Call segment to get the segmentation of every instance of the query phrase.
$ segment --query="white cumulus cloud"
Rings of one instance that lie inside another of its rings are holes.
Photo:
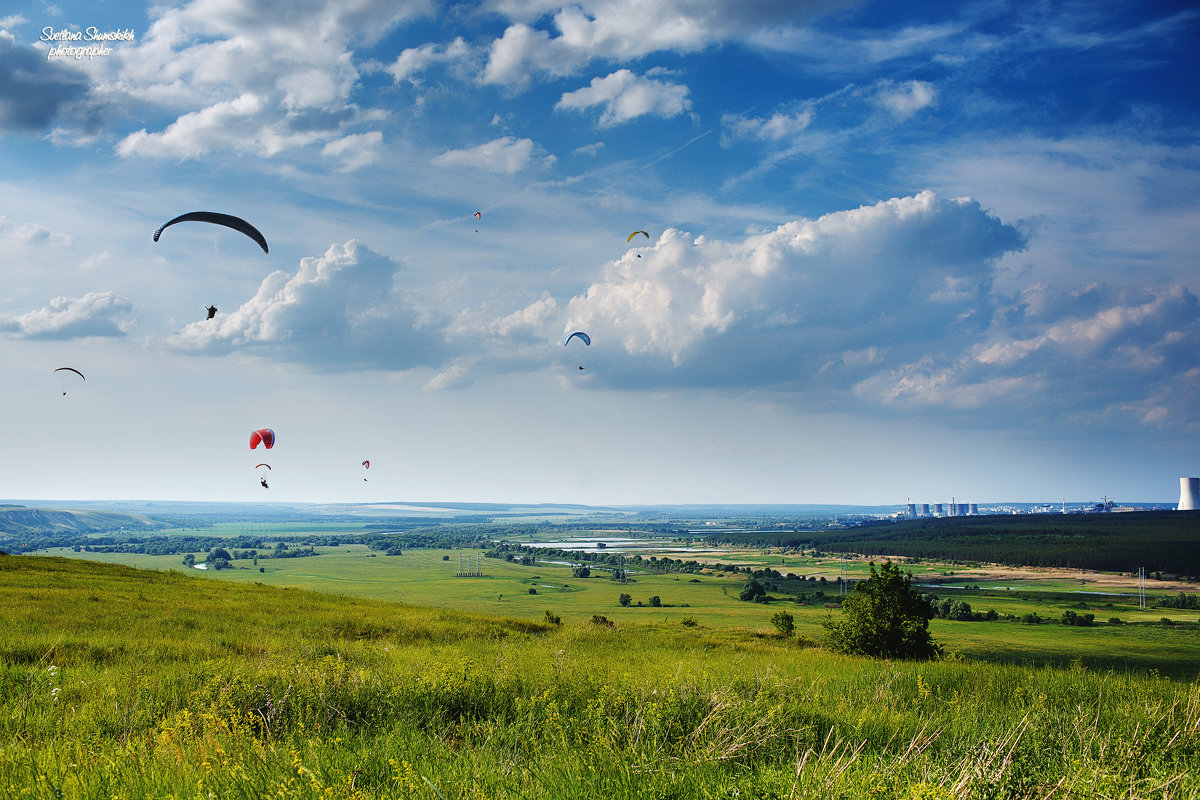
[[[340,159],[344,162],[338,171],[347,172],[352,171],[371,164],[376,158],[383,139],[382,133],[375,131],[361,134],[352,134],[327,143],[322,149],[323,155]]]
[[[666,0],[649,4],[635,0],[585,0],[579,3],[520,3],[504,0],[489,5],[514,22],[493,42],[481,81],[521,89],[534,78],[559,77],[575,74],[593,60],[628,62],[656,52],[692,53],[725,41],[753,42],[805,24],[817,15],[853,4],[853,0],[827,0],[808,3],[780,2],[776,0],[715,0],[701,4],[690,0]],[[539,19],[552,13],[553,31],[535,27]]]
[[[246,94],[232,100],[220,102],[199,111],[182,115],[161,133],[151,133],[144,129],[126,136],[117,146],[117,154],[124,156],[140,155],[171,158],[198,158],[227,142],[231,130],[242,130],[246,135],[235,144],[236,149],[243,149],[246,145],[255,143],[258,124],[255,118],[264,106],[260,97]]]
[[[355,49],[374,42],[400,23],[433,13],[431,0],[337,2],[320,0],[292,5],[282,14],[278,5],[257,0],[232,5],[218,0],[197,0],[175,7],[153,8],[154,20],[134,45],[121,48],[97,70],[96,94],[116,104],[135,104],[171,115],[172,120],[159,129],[149,127],[126,136],[117,147],[119,155],[192,159],[214,151],[252,152],[268,156],[357,133],[372,117],[358,108],[351,98],[361,76]]]
[[[367,248],[355,239],[342,244],[332,244],[322,256],[303,258],[294,274],[279,270],[266,277],[253,297],[231,312],[189,324],[167,342],[172,347],[192,353],[221,353],[243,348],[276,352],[281,358],[331,369],[350,369],[362,367],[405,369],[428,362],[440,339],[427,329],[419,305],[397,286],[397,263]]]
[[[586,330],[608,331],[630,354],[654,354],[679,367],[697,358],[724,333],[746,338],[750,356],[762,350],[752,343],[760,338],[774,348],[793,339],[801,354],[836,346],[836,352],[873,343],[860,340],[884,324],[911,339],[942,335],[973,308],[985,308],[992,261],[1004,253],[1022,246],[1021,235],[967,199],[940,199],[932,191],[810,219],[795,220],[739,241],[719,241],[668,229],[641,260],[630,254],[609,267],[603,279],[569,302],[570,323]],[[930,298],[950,280],[959,289],[952,301],[930,302]]]
[[[433,159],[433,163],[442,166],[467,166],[498,174],[512,175],[531,166],[541,166],[553,163],[554,157],[547,154],[530,139],[505,136],[472,148],[448,150]]]
[[[133,302],[112,292],[91,292],[79,297],[56,297],[46,307],[0,321],[0,330],[8,331],[19,338],[60,340],[93,337],[120,337],[126,335],[132,323]]]
[[[62,246],[69,245],[74,241],[69,234],[53,231],[40,224],[29,222],[18,222],[6,216],[0,215],[0,245],[7,251],[36,246]]]
[[[898,85],[890,84],[881,87],[876,98],[881,105],[897,117],[901,119],[906,119],[922,109],[935,104],[938,96],[936,88],[929,82],[913,80]]]
[[[587,87],[563,94],[556,108],[581,111],[599,106],[604,108],[598,122],[603,127],[613,126],[649,114],[665,118],[677,116],[690,109],[689,91],[686,86],[637,75],[627,69],[622,69],[602,78],[594,78]]]

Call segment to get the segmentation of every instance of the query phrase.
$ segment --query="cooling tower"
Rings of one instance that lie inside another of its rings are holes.
[[[921,503],[921,516],[926,517],[930,516],[930,507],[928,503]]]
[[[934,515],[939,517],[943,516],[943,507],[941,503],[936,503],[938,504],[934,504]]]
[[[1176,510],[1195,510],[1200,509],[1200,478],[1192,477],[1180,477],[1180,499]]]
[[[916,508],[915,504],[911,503],[907,503],[907,514],[908,518],[913,519],[917,518]]]
[[[969,503],[969,515],[978,515],[979,511],[978,504],[974,503]]]

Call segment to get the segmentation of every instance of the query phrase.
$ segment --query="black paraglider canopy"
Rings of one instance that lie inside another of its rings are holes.
[[[249,237],[259,244],[265,254],[270,252],[264,236],[258,229],[242,218],[223,213],[206,211],[196,211],[183,214],[169,221],[156,230],[152,238],[156,243],[165,229],[178,223],[191,221],[204,222],[225,226],[242,233]]]

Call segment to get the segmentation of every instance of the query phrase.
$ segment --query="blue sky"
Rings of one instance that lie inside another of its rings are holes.
[[[1183,3],[976,3],[608,1],[441,4],[433,0],[275,3],[201,0],[184,4],[18,2],[0,20],[0,355],[5,365],[0,496],[21,498],[372,501],[413,500],[614,503],[878,503],[1022,500],[1175,500],[1179,476],[1200,474],[1200,141],[1200,12]],[[169,218],[198,209],[241,215],[265,233],[271,253],[227,228],[190,222],[150,237]],[[269,495],[256,482],[248,432],[267,425],[277,430]],[[127,34],[106,43],[49,38],[90,29]],[[574,329],[590,332],[592,346],[560,343]],[[52,369],[77,366],[88,380]]]

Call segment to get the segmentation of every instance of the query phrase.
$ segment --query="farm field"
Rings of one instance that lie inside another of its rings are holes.
[[[767,605],[738,600],[745,574],[637,573],[623,586],[596,569],[589,578],[574,578],[568,565],[540,562],[530,566],[494,558],[483,558],[484,577],[455,578],[460,557],[478,559],[482,550],[411,549],[398,556],[386,556],[361,544],[318,549],[319,556],[283,559],[234,560],[235,569],[207,571],[184,567],[178,555],[160,556],[119,553],[77,553],[61,547],[48,553],[149,569],[180,571],[198,580],[296,588],[355,598],[541,621],[548,612],[573,625],[600,614],[621,625],[644,624],[678,625],[689,618],[702,628],[772,635],[771,616],[781,608],[793,614],[798,636],[820,640],[823,620],[841,612],[825,603],[837,599],[839,573],[854,581],[867,572],[867,561],[771,556],[752,551],[738,557],[776,563],[771,568],[827,578],[824,586],[807,581],[809,596],[823,590],[826,599],[797,604],[785,595]],[[1176,594],[1176,584],[1150,592],[1150,608],[1139,610],[1135,583],[1126,576],[1051,570],[987,570],[920,563],[913,581],[929,593],[968,602],[974,611],[1019,617],[1035,613],[1044,623],[1036,626],[1012,621],[955,621],[937,618],[930,623],[934,638],[959,657],[997,662],[1064,665],[1076,662],[1093,669],[1148,669],[1187,679],[1200,675],[1200,611],[1153,608],[1154,597]],[[1093,614],[1097,624],[1084,629],[1057,624],[1066,610]],[[622,592],[630,595],[633,604],[623,608],[617,601]],[[649,605],[653,596],[660,597],[661,608]],[[1104,587],[1098,596],[1086,587]],[[1127,624],[1107,624],[1114,617]]]

